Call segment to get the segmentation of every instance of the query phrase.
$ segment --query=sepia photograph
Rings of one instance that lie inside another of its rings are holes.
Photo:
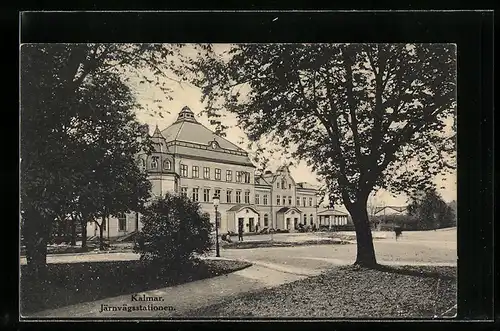
[[[204,319],[450,319],[457,315],[457,45],[439,43],[269,43],[215,44],[27,43],[20,46],[20,188],[19,287],[20,317],[26,319],[108,319],[112,318],[181,320]]]

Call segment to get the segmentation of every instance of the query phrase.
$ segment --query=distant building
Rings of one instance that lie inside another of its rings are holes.
[[[148,172],[151,183],[153,196],[161,196],[168,192],[173,192],[187,196],[191,199],[200,203],[203,211],[209,213],[213,224],[215,219],[215,211],[212,198],[215,194],[221,198],[218,210],[220,214],[220,229],[222,233],[229,231],[237,232],[239,222],[243,224],[245,232],[253,232],[257,229],[269,228],[294,230],[300,225],[319,225],[317,216],[318,190],[310,184],[294,181],[287,166],[282,166],[275,172],[267,171],[260,175],[255,173],[256,168],[249,158],[248,153],[228,140],[217,135],[196,120],[194,114],[188,107],[184,107],[173,124],[161,131],[157,127],[152,137],[154,144],[154,151],[151,155],[141,154],[139,158],[142,167]],[[140,214],[132,213],[116,218],[110,218],[103,235],[116,238],[141,229]],[[98,235],[97,225],[90,225],[87,232],[89,236]]]
[[[385,216],[394,215],[407,215],[407,207],[405,206],[384,206],[382,207],[376,207],[375,209],[374,216],[382,216],[387,215]]]
[[[317,214],[318,215],[319,225],[321,226],[325,225],[331,228],[333,226],[338,226],[350,224],[350,220],[348,214],[337,210],[328,208],[328,209],[322,211]]]

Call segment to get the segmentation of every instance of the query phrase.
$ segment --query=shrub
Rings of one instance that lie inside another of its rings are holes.
[[[155,262],[160,262],[166,267],[176,267],[187,263],[192,259],[193,253],[202,254],[208,252],[211,246],[211,226],[208,214],[202,214],[200,206],[197,202],[192,202],[189,198],[182,196],[167,193],[165,197],[155,200],[147,207],[141,220],[143,224],[143,228],[137,235],[134,251],[141,254],[141,261]]]
[[[262,234],[268,234],[270,231],[271,230],[267,227],[262,228],[264,229],[259,230],[259,232],[257,233]]]

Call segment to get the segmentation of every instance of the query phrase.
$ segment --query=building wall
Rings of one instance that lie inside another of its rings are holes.
[[[212,199],[215,194],[215,190],[220,190],[220,203],[218,209],[221,214],[221,231],[227,231],[228,227],[227,210],[236,204],[236,192],[240,192],[241,204],[245,204],[245,192],[249,193],[249,204],[253,204],[255,195],[254,178],[254,167],[244,165],[226,164],[218,162],[199,160],[194,156],[190,158],[185,157],[181,158],[175,157],[176,168],[181,176],[179,180],[179,192],[183,192],[183,189],[187,189],[187,197],[193,198],[193,189],[198,188],[198,199],[203,211],[210,214],[213,223],[215,219],[215,210]],[[246,172],[250,174],[250,183],[243,183],[244,176],[241,177],[241,182],[236,182],[236,171],[242,172]],[[181,175],[181,165],[186,165],[188,170],[187,178]],[[210,168],[210,179],[204,178],[204,167]],[[193,178],[193,166],[198,166],[198,178]],[[232,181],[226,181],[226,175],[227,170],[231,171]],[[215,179],[215,169],[221,169],[220,179]],[[227,202],[227,193],[229,189],[231,193],[231,202]],[[204,190],[208,190],[208,201],[205,201]]]
[[[109,238],[123,236],[132,232],[136,231],[136,213],[129,213],[124,215],[126,216],[125,229],[121,230],[119,227],[119,222],[118,218],[112,216],[104,222],[106,223],[105,230],[103,230],[103,238]],[[99,227],[93,222],[88,222],[87,225],[87,237],[99,236]],[[140,221],[140,215],[139,217],[139,232],[141,228],[142,230],[142,225]],[[101,223],[101,220],[98,221]]]
[[[152,195],[156,196],[170,192],[186,193],[189,198],[193,199],[193,189],[198,188],[198,198],[202,211],[209,214],[211,222],[215,225],[215,208],[212,203],[216,190],[220,190],[220,202],[218,208],[221,221],[219,231],[223,233],[230,231],[238,232],[235,226],[238,217],[228,210],[237,204],[236,197],[236,192],[241,192],[241,199],[239,204],[247,204],[245,200],[245,191],[249,194],[248,204],[253,205],[259,214],[254,216],[255,224],[259,224],[259,229],[265,228],[264,215],[268,216],[268,228],[285,229],[286,218],[276,212],[283,207],[298,207],[301,211],[301,215],[297,215],[300,223],[304,224],[303,214],[307,215],[305,224],[310,225],[310,214],[316,221],[316,208],[317,200],[316,191],[299,187],[291,176],[287,168],[282,168],[274,181],[269,185],[255,184],[254,172],[256,167],[245,164],[224,163],[224,153],[221,153],[221,162],[211,161],[199,158],[195,155],[188,157],[183,157],[168,155],[164,148],[160,156],[157,169],[151,169],[151,158],[142,157],[145,161],[145,166],[150,172],[149,178],[152,183]],[[110,227],[104,233],[105,237],[114,237],[124,235],[135,230],[135,214],[131,214],[127,219],[127,231],[118,231],[118,220],[114,218],[110,219]],[[236,182],[236,171],[250,173],[250,182],[245,184],[243,174],[240,182]],[[94,231],[94,225],[90,225],[87,232],[91,236],[99,233]],[[210,168],[209,178],[204,178],[204,167]],[[193,166],[198,166],[198,177],[193,177]],[[182,176],[182,165],[187,166],[187,176]],[[164,164],[165,159],[171,161],[171,168],[167,169]],[[226,174],[229,169],[231,173],[231,181],[226,181]],[[220,169],[220,179],[216,179],[215,169]],[[231,190],[231,202],[227,200],[227,191]],[[267,193],[268,198],[267,205],[264,204],[264,197]],[[293,231],[293,217],[290,223],[290,230]],[[255,194],[259,195],[259,204],[255,200]],[[205,201],[205,194],[204,190],[208,190],[207,201]],[[303,198],[306,198],[306,206],[303,206]],[[277,199],[279,195],[280,200],[278,205]],[[157,171],[163,169],[163,174]],[[143,228],[141,222],[139,228]],[[299,204],[296,203],[299,197]],[[245,226],[245,231],[249,230]]]

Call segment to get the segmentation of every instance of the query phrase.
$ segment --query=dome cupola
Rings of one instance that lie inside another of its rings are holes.
[[[178,116],[176,122],[185,121],[187,121],[197,123],[196,119],[194,114],[188,106],[184,106],[186,107],[183,107]]]

